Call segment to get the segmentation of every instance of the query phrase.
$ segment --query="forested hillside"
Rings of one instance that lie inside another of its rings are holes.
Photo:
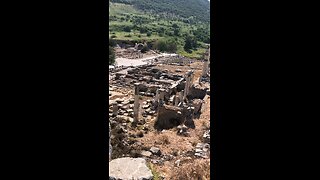
[[[158,13],[173,14],[181,17],[191,21],[193,20],[205,22],[209,22],[210,20],[210,5],[208,0],[111,0],[111,2],[115,2],[119,3],[130,4],[139,9],[143,11],[146,11],[154,13]]]
[[[156,45],[155,48],[161,51],[168,52],[176,52],[182,55],[193,58],[201,58],[207,47],[210,42],[210,22],[209,1],[205,0],[111,0],[109,6],[109,36],[110,40],[119,40],[139,42],[150,42]]]

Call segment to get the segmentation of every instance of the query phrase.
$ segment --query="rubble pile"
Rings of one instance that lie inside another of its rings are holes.
[[[206,143],[198,143],[196,146],[195,152],[195,156],[203,158],[209,158],[210,150],[210,144]]]

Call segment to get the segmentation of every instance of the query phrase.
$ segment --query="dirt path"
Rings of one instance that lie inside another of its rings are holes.
[[[166,57],[171,56],[175,56],[178,54],[173,54],[161,53],[161,54],[148,57],[137,59],[120,58],[117,58],[115,59],[117,66],[137,66],[146,64],[152,60],[158,57]]]

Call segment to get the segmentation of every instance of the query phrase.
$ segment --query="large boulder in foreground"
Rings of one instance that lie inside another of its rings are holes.
[[[115,159],[110,162],[109,163],[109,179],[112,180],[152,180],[153,176],[151,170],[147,167],[145,159],[139,158],[134,158],[124,157],[126,158],[121,158]]]

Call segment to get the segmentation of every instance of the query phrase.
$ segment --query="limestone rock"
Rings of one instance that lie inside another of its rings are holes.
[[[151,147],[150,150],[153,154],[157,155],[161,155],[161,152],[159,148],[155,147]]]
[[[174,163],[176,167],[179,167],[181,160],[176,160],[178,161],[174,161],[176,162]]]
[[[205,132],[203,136],[204,142],[206,143],[210,143],[210,130],[209,130]]]
[[[149,157],[153,154],[149,151],[141,151],[141,155],[144,156]]]
[[[143,104],[142,108],[145,109],[149,108],[151,106],[148,104],[144,105]]]
[[[124,100],[119,98],[118,97],[115,101],[118,103],[122,103]]]
[[[112,160],[109,164],[109,179],[112,180],[152,180],[153,176],[151,170],[146,166],[146,162],[144,159],[140,158],[132,158],[124,157],[126,158],[121,158]]]
[[[195,107],[194,114],[195,114],[199,113],[202,107],[203,102],[204,104],[203,100],[199,99],[194,99],[192,103],[192,106]]]
[[[199,143],[196,145],[195,156],[196,156],[204,158],[210,158],[208,157],[209,153],[208,155],[210,149],[210,145],[207,143]]]

